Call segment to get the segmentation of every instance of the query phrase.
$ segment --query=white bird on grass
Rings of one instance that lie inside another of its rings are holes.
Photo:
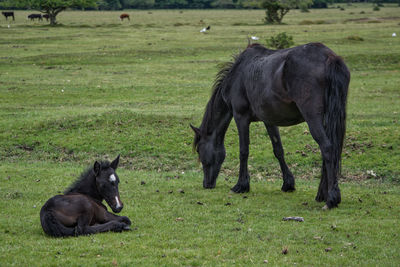
[[[205,32],[210,30],[210,26],[209,26],[205,28],[204,27],[201,31],[200,29],[200,33],[205,33]]]

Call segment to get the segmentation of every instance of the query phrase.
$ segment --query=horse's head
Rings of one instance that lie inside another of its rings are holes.
[[[208,134],[202,133],[200,129],[190,125],[195,133],[194,142],[194,147],[199,155],[199,159],[202,164],[204,177],[203,180],[203,187],[208,189],[216,187],[216,181],[222,164],[225,158],[226,153],[225,148],[222,141],[219,143],[214,135],[216,134]]]
[[[118,213],[122,210],[123,204],[120,198],[118,187],[119,182],[119,178],[115,171],[117,169],[119,161],[119,155],[109,166],[105,167],[100,163],[96,161],[94,165],[94,171],[96,178],[96,183],[97,189],[100,194],[105,200],[114,212]]]

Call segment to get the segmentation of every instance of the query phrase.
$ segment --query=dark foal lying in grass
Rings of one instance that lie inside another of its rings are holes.
[[[51,236],[57,237],[87,235],[102,232],[110,231],[119,232],[130,229],[131,222],[128,217],[116,215],[107,211],[106,206],[102,204],[103,198],[115,213],[122,211],[123,203],[121,202],[118,189],[119,179],[115,172],[119,162],[119,155],[113,162],[95,162],[93,167],[82,173],[80,177],[70,188],[66,190],[64,195],[57,195],[51,198],[45,203],[40,212],[40,218],[42,227],[45,233]]]

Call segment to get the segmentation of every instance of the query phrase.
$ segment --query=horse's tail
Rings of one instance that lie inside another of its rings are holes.
[[[43,206],[40,212],[40,219],[42,227],[45,233],[51,236],[55,237],[59,237],[74,236],[75,234],[75,228],[70,228],[65,226],[58,221],[54,216],[52,212],[48,210]]]
[[[341,58],[333,54],[328,56],[326,68],[326,76],[327,86],[324,99],[324,110],[323,123],[325,131],[332,145],[332,153],[333,151],[332,161],[334,164],[335,175],[337,178],[340,174],[341,168],[341,156],[346,129],[346,107],[348,88],[350,80],[350,73],[347,67]]]

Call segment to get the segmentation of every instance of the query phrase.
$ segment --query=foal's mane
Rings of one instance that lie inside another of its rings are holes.
[[[77,189],[82,186],[88,181],[89,181],[95,177],[94,168],[95,167],[91,166],[81,173],[79,177],[69,188],[64,191],[64,194],[73,193],[71,192],[76,192]],[[100,164],[101,170],[107,169],[110,168],[110,162],[108,161],[101,161]]]

